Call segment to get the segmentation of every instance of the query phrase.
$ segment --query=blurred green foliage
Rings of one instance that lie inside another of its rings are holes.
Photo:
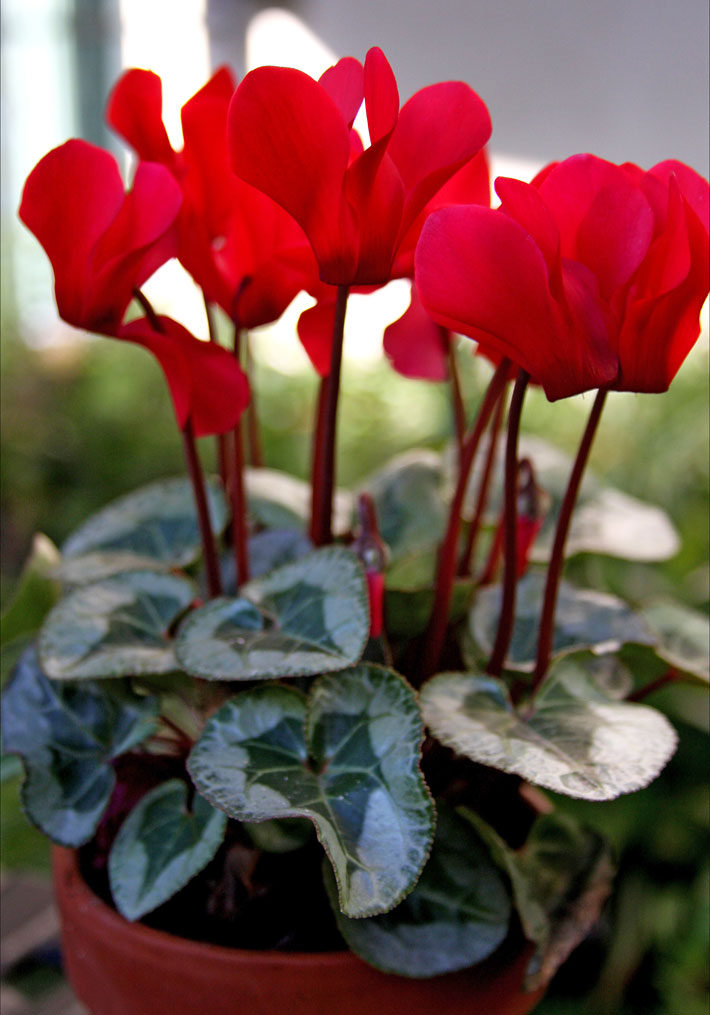
[[[710,815],[706,776],[708,701],[703,688],[669,687],[650,701],[672,716],[680,735],[680,749],[661,777],[647,790],[596,806],[560,797],[556,803],[600,829],[614,844],[620,865],[617,889],[599,931],[575,953],[539,1009],[542,1015],[670,1015],[699,1015],[707,1010],[710,870],[707,846]],[[7,327],[3,344],[2,403],[2,588],[6,603],[37,529],[59,544],[85,516],[116,496],[153,479],[182,471],[181,444],[157,365],[139,348],[111,340],[82,340],[67,348],[31,351]],[[587,555],[575,558],[567,568],[572,580],[617,592],[632,602],[666,594],[702,609],[708,605],[708,347],[702,339],[665,396],[611,394],[592,454],[592,468],[623,490],[667,509],[680,533],[683,548],[665,564],[633,564]],[[339,422],[339,482],[348,486],[399,451],[419,445],[440,446],[451,438],[451,417],[446,386],[403,380],[384,363],[369,370],[346,364]],[[258,407],[268,464],[303,477],[308,473],[311,427],[317,384],[314,376],[283,374],[257,360]],[[573,454],[591,404],[591,396],[550,405],[539,391],[531,391],[525,407],[524,426]],[[3,864],[13,867],[44,864],[45,842],[18,814],[16,768],[3,781]],[[486,364],[472,359],[465,343],[459,355],[467,402],[472,412],[490,372]],[[207,468],[214,465],[214,441],[201,442]]]

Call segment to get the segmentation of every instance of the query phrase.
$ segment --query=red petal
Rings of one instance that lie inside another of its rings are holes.
[[[84,298],[90,280],[89,262],[94,246],[116,216],[124,201],[124,188],[115,159],[108,152],[80,140],[72,140],[48,153],[36,166],[26,181],[19,213],[21,219],[34,234],[45,249],[54,269],[57,305],[61,318],[80,327],[84,324]]]
[[[629,280],[646,255],[653,235],[654,217],[648,201],[640,189],[622,168],[591,155],[578,155],[565,160],[547,174],[539,188],[540,194],[555,220],[560,232],[562,255],[585,263],[597,276],[604,296],[609,299],[615,290]]]
[[[649,170],[649,174],[667,183],[672,174],[677,178],[683,196],[703,225],[706,233],[710,233],[710,188],[708,182],[688,166],[675,160],[668,160],[658,164]]]
[[[346,192],[350,203],[356,213],[360,228],[359,256],[357,270],[352,282],[362,285],[381,285],[390,280],[394,255],[404,201],[404,189],[397,169],[387,155],[381,159],[374,145],[366,150],[348,170]],[[377,168],[374,177],[370,174],[374,164]]]
[[[542,252],[550,271],[555,270],[559,264],[560,256],[560,233],[553,218],[536,189],[530,185],[512,178],[498,177],[495,182],[495,189],[501,199],[501,206],[504,212],[516,220],[531,235]]]
[[[308,236],[319,263],[323,280],[335,284],[350,284],[356,265],[357,243],[351,214],[343,199],[343,184],[349,156],[349,130],[336,105],[320,85],[301,72],[290,68],[262,67],[247,74],[232,99],[228,120],[229,141],[233,167],[238,176],[270,196],[297,220]]]
[[[156,331],[144,317],[121,327],[118,337],[132,341],[146,348],[154,354],[160,363],[169,386],[178,423],[181,430],[190,419],[196,436],[200,437],[229,431],[235,426],[249,401],[248,383],[234,356],[225,349],[213,343],[200,341],[178,323],[167,317],[158,317],[162,331]]]
[[[209,236],[213,238],[223,234],[235,202],[235,178],[230,165],[226,134],[227,112],[235,87],[231,73],[223,68],[181,108],[181,118],[185,145],[184,150],[185,175],[182,182],[187,202],[196,208],[205,221],[205,227]]]
[[[388,153],[397,166],[405,186],[407,200],[401,235],[405,233],[411,223],[427,202],[451,176],[483,148],[491,134],[491,120],[486,106],[474,91],[463,82],[445,82],[419,90],[403,107],[388,147]]]
[[[587,332],[573,333],[550,293],[546,260],[527,232],[519,224],[502,213],[475,206],[461,206],[438,210],[426,221],[416,253],[416,279],[423,305],[436,320],[453,330],[478,337],[481,331],[491,336],[487,344],[498,353],[508,356],[543,386],[550,401],[604,384],[616,377],[617,364],[608,349],[601,355]],[[597,320],[591,321],[590,330],[596,334]]]
[[[163,263],[177,252],[177,233],[171,230],[179,211],[182,200],[182,191],[172,175],[165,167],[152,163],[141,162],[136,171],[132,189],[127,195],[119,213],[96,245],[91,262],[91,285],[84,312],[87,319],[103,330],[111,328],[120,322],[135,288],[140,286]]]
[[[321,377],[327,376],[330,371],[332,340],[336,305],[335,294],[333,298],[320,300],[316,305],[306,310],[300,315],[297,328],[299,337],[315,369]]]
[[[422,306],[415,286],[412,286],[411,302],[404,315],[386,328],[383,342],[384,350],[394,369],[403,376],[410,378],[443,381],[447,379],[449,338],[446,330],[434,322]]]
[[[109,98],[106,111],[107,122],[135,151],[143,160],[161,163],[172,169],[175,165],[175,153],[168,138],[162,119],[162,83],[159,76],[149,71],[140,69],[130,69],[119,78]]]
[[[350,128],[362,104],[364,95],[363,68],[359,61],[351,57],[347,57],[340,60],[321,75],[319,82],[333,101],[339,110],[343,119]]]
[[[371,144],[375,144],[391,134],[397,123],[399,108],[399,95],[395,77],[390,65],[381,49],[374,47],[367,52],[364,68],[364,89],[368,126]]]

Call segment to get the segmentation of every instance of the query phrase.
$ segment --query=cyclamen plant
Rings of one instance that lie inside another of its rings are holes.
[[[497,179],[500,207],[491,210],[484,147],[492,130],[485,104],[467,85],[454,81],[422,89],[401,107],[394,74],[380,49],[371,49],[364,62],[342,59],[316,82],[297,70],[263,66],[236,85],[222,68],[182,109],[184,149],[173,150],[162,123],[161,79],[143,69],[125,72],[109,98],[108,121],[139,158],[128,194],[112,155],[76,139],[45,155],[27,180],[19,213],[53,263],[58,312],[71,325],[149,348],[165,374],[185,448],[188,477],[162,480],[122,497],[88,520],[66,541],[53,573],[63,589],[5,692],[3,747],[24,759],[23,803],[29,816],[54,842],[82,849],[85,872],[128,920],[147,919],[181,934],[197,923],[214,940],[249,947],[351,950],[384,971],[422,978],[483,961],[519,926],[536,949],[528,984],[543,985],[594,922],[609,888],[613,864],[600,837],[557,814],[535,787],[598,802],[642,788],[656,777],[674,751],[677,736],[663,715],[639,701],[652,687],[635,678],[649,665],[667,680],[707,680],[701,619],[680,607],[633,609],[618,598],[561,582],[565,556],[581,550],[651,560],[673,553],[674,533],[660,512],[582,477],[608,391],[665,391],[696,339],[708,275],[708,184],[678,161],[646,171],[583,154],[545,168],[532,183]],[[412,306],[385,334],[386,354],[404,375],[451,382],[457,426],[451,452],[415,451],[386,465],[355,493],[335,490],[336,425],[344,323],[349,292],[374,290],[395,278],[413,278]],[[310,485],[263,467],[255,399],[249,395],[249,329],[275,320],[301,290],[317,301],[299,320],[299,336],[320,377]],[[598,390],[575,461],[519,434],[525,391],[533,382],[552,400]],[[211,341],[203,342],[151,306],[140,287],[170,257],[177,257],[203,291]],[[495,367],[476,417],[466,421],[452,333],[470,337]],[[195,438],[218,435],[219,478],[204,478]],[[613,525],[619,511],[636,526],[634,545],[620,546]],[[216,307],[233,323],[233,349],[217,342]],[[369,138],[367,147],[352,124],[364,101]],[[574,527],[577,498],[597,529]]]

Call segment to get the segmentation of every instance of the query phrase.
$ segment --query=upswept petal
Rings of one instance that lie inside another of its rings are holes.
[[[167,380],[179,426],[184,428],[189,419],[196,437],[226,432],[234,428],[249,401],[248,382],[234,356],[225,349],[213,343],[200,341],[173,319],[160,316],[158,320],[162,331],[155,330],[146,318],[137,319],[122,327],[117,336],[143,346],[156,356]]]
[[[106,118],[109,124],[136,152],[141,159],[163,164],[176,171],[178,158],[171,145],[162,120],[162,83],[159,76],[150,71],[134,68],[126,71],[116,83],[107,103]]]
[[[83,313],[90,259],[95,245],[118,214],[124,202],[125,192],[116,161],[108,152],[80,140],[71,140],[49,152],[32,171],[25,184],[19,214],[21,219],[37,238],[45,250],[54,270],[56,299],[60,316],[70,324],[84,326]]]
[[[456,331],[480,337],[482,331],[491,337],[487,345],[496,353],[507,355],[542,385],[551,401],[598,386],[600,376],[607,381],[615,376],[604,362],[597,362],[595,344],[587,332],[573,333],[565,316],[551,295],[545,259],[532,238],[516,221],[498,212],[476,206],[459,206],[435,211],[425,224],[415,257],[417,283],[422,303],[434,319]]]
[[[319,84],[324,88],[339,110],[346,124],[351,127],[363,101],[364,95],[363,67],[359,61],[352,57],[345,57],[323,73],[319,79]]]
[[[375,161],[369,157],[376,150],[371,146],[348,170],[346,193],[359,222],[359,245],[357,269],[352,282],[359,285],[382,285],[392,277],[392,264],[404,201],[404,188],[398,171],[388,154],[377,160],[377,172],[370,178],[370,170]]]
[[[560,262],[560,235],[559,230],[551,214],[537,190],[533,186],[512,178],[498,177],[495,181],[495,189],[501,200],[501,209],[520,224],[532,236],[543,255],[551,273],[558,271]]]
[[[228,118],[228,135],[233,168],[238,176],[267,194],[293,216],[308,236],[319,263],[323,280],[335,284],[352,282],[357,246],[352,215],[341,194],[349,156],[349,130],[336,105],[323,88],[304,73],[290,68],[260,67],[247,74],[231,101]]]
[[[461,82],[444,82],[419,90],[401,109],[396,127],[388,145],[388,154],[394,161],[401,175],[407,196],[400,237],[404,237],[411,224],[426,204],[451,176],[483,148],[491,135],[491,120],[485,104],[469,86]]]
[[[672,175],[676,177],[685,201],[698,217],[704,228],[706,234],[710,234],[710,187],[707,181],[688,166],[675,160],[666,160],[651,168],[647,174],[667,183]]]
[[[92,281],[84,312],[86,320],[99,322],[102,317],[119,324],[131,298],[133,289],[141,285],[163,263],[175,254],[177,249],[177,233],[171,229],[177,217],[182,201],[182,191],[172,175],[164,166],[153,163],[141,162],[137,168],[131,190],[126,196],[119,213],[95,246],[91,262]],[[157,245],[164,236],[165,242]]]
[[[230,71],[222,67],[182,108],[181,117],[184,140],[184,152],[185,174],[182,182],[187,202],[196,208],[205,219],[208,234],[213,238],[223,233],[234,207],[235,177],[230,168],[226,134],[227,110],[236,86]]]
[[[633,299],[652,294],[659,296],[678,286],[687,276],[691,263],[691,254],[688,233],[686,206],[676,176],[672,174],[665,189],[663,215],[661,227],[651,245],[647,256],[633,279]],[[653,178],[648,182],[655,182]]]
[[[415,379],[425,379],[433,381],[445,381],[448,375],[448,354],[450,339],[446,330],[440,325],[434,322],[422,306],[415,286],[412,285],[410,305],[401,317],[386,328],[383,341],[384,350],[394,369],[404,377]]]
[[[562,256],[583,262],[592,270],[599,280],[603,297],[608,298],[615,289],[629,281],[647,253],[653,235],[654,217],[650,204],[641,190],[622,168],[592,155],[582,154],[570,158],[560,163],[544,177],[539,186],[539,193],[554,218],[560,232]]]
[[[627,309],[618,340],[620,375],[615,387],[620,390],[659,393],[667,389],[700,334],[700,311],[708,293],[708,278],[710,271],[710,255],[705,228],[698,216],[691,212],[687,217],[687,232],[691,258],[690,269],[682,282],[673,289],[660,296],[651,292],[640,299],[632,289]]]
[[[382,50],[373,46],[367,53],[364,66],[364,93],[371,146],[375,144],[391,134],[397,124],[399,109],[399,95],[394,73]]]

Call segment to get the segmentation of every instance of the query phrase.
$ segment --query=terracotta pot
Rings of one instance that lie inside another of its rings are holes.
[[[94,1015],[338,1015],[391,1015],[399,1011],[412,1015],[472,1015],[522,1015],[531,1011],[543,993],[523,994],[521,984],[531,951],[523,944],[500,949],[489,960],[470,970],[424,980],[413,980],[380,973],[348,952],[314,954],[235,950],[183,939],[126,920],[92,893],[81,876],[76,852],[55,846],[53,853],[54,884],[61,918],[65,969],[77,995]]]

